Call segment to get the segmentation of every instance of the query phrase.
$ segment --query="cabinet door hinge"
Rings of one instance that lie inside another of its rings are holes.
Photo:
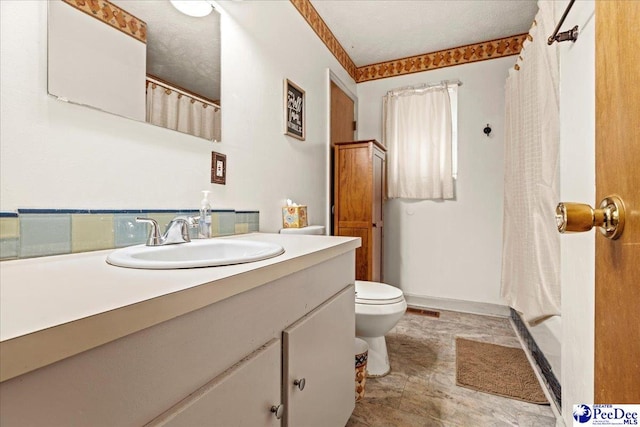
[[[356,131],[357,129],[357,121],[353,121],[353,131]]]

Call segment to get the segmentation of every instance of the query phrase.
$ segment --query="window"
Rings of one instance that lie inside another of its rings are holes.
[[[388,150],[388,197],[393,198],[428,199],[454,199],[454,181],[457,177],[457,95],[459,83],[444,82],[440,84],[392,91],[388,92],[383,101],[384,127],[384,134],[383,138]]]

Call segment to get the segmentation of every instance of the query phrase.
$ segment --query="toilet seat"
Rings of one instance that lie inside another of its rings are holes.
[[[355,280],[355,290],[356,296],[355,303],[365,305],[388,305],[400,303],[404,301],[403,292],[398,288],[382,283],[377,282],[361,281]]]

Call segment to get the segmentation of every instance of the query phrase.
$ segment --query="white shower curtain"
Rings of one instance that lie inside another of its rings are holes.
[[[559,110],[558,59],[557,42],[549,47],[546,42],[555,25],[553,1],[538,1],[539,9],[516,66],[510,70],[506,85],[504,214],[502,273],[502,295],[510,306],[522,313],[525,320],[534,323],[550,316],[560,314],[560,241],[555,220],[555,207],[558,201],[559,135]]]
[[[452,128],[451,105],[447,85],[443,84],[433,87],[395,91],[390,92],[383,98],[384,132],[383,140],[387,148],[387,182],[389,198],[433,199],[450,199],[454,197],[454,189],[452,167]]]
[[[214,141],[221,141],[220,121],[221,111],[219,106],[202,102],[196,99],[172,89],[147,80],[147,100],[146,121],[153,124]]]

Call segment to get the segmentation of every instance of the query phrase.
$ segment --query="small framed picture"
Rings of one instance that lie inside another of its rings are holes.
[[[305,91],[289,80],[285,78],[284,85],[284,103],[285,125],[285,134],[301,140],[305,140],[305,128],[306,124],[305,111]]]
[[[212,151],[211,181],[211,183],[226,185],[226,155]]]

